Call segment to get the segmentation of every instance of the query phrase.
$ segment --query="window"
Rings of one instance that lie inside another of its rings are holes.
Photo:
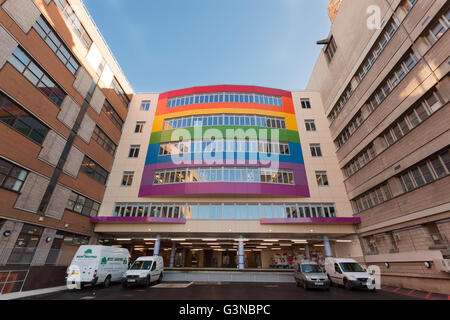
[[[21,168],[15,165],[0,158],[0,187],[11,191],[20,192],[23,184],[28,175],[28,171]]]
[[[151,103],[150,101],[142,101],[141,106],[141,110],[144,111],[149,111]]]
[[[398,28],[397,24],[394,20],[390,20],[386,25],[383,32],[373,46],[371,50],[358,70],[353,78],[360,82],[364,79],[366,75],[369,71],[388,43],[395,33]],[[355,89],[350,82],[347,87],[332,110],[329,117],[329,121],[332,123],[337,117],[340,113],[343,108],[349,100]]]
[[[67,2],[67,0],[54,0],[56,4],[60,10],[66,22],[73,32],[79,39],[86,49],[89,49],[90,45],[91,45],[92,41],[88,34],[82,25],[71,6]]]
[[[131,147],[130,145],[129,158],[138,158],[139,156],[140,149],[140,145],[132,145]]]
[[[322,153],[321,149],[320,144],[310,144],[310,148],[312,157],[322,157]]]
[[[80,171],[83,172],[100,183],[106,186],[106,182],[108,177],[108,172],[104,169],[101,167],[91,159],[89,157],[85,156],[81,166]]]
[[[67,204],[66,209],[89,217],[95,217],[99,214],[98,213],[100,207],[100,204],[92,200],[74,192],[72,192],[70,196]]]
[[[88,245],[89,243],[89,237],[74,234],[65,232],[58,231],[55,236],[55,239],[61,239],[66,246],[73,246]]]
[[[17,47],[11,56],[9,57],[8,62],[10,63],[21,73],[43,94],[59,107],[64,99],[66,94],[37,63],[20,47]]]
[[[281,129],[286,129],[286,123],[284,118],[270,117],[255,115],[220,114],[215,114],[211,115],[205,115],[166,119],[164,122],[163,130],[169,130],[201,126],[212,126],[223,125],[230,126],[263,127]]]
[[[387,146],[390,146],[412,130],[424,121],[443,105],[442,101],[443,101],[435,87],[427,93],[414,105],[393,123],[391,127],[386,130],[382,135],[383,136]]]
[[[376,206],[391,199],[392,199],[392,194],[389,187],[386,182],[382,184],[359,196],[352,201],[354,208],[355,212],[358,213]]]
[[[145,122],[137,122],[136,125],[135,129],[135,133],[142,133],[143,131],[143,127],[144,129]]]
[[[277,106],[282,107],[282,98],[277,96],[270,96],[261,94],[253,93],[244,93],[226,92],[221,93],[215,93],[199,94],[184,96],[170,98],[168,99],[167,108],[170,108],[182,106],[195,104],[212,103],[233,102],[238,103],[253,103]]]
[[[379,254],[376,241],[375,237],[371,236],[365,238],[368,249],[367,255],[368,254]]]
[[[360,153],[353,159],[349,162],[349,164],[344,167],[344,170],[346,177],[349,177],[358,171],[362,168],[376,156],[376,155],[372,142],[367,148]]]
[[[238,204],[230,203],[150,203],[116,203],[113,215],[119,217],[148,217],[171,218],[179,219],[179,218],[199,220],[258,220],[262,218],[315,218],[322,217],[329,218],[336,217],[336,212],[334,204],[318,203],[311,204],[305,203],[298,204],[296,203],[278,204],[274,203],[240,203]]]
[[[33,27],[51,49],[55,52],[58,57],[69,70],[74,76],[79,67],[79,64],[71,53],[70,51],[53,29],[46,21],[42,15],[37,19],[37,20]]]
[[[44,229],[33,225],[24,224],[20,233],[16,241],[13,249],[8,259],[7,264],[30,264],[32,261],[34,256],[42,234]]]
[[[119,97],[126,107],[128,108],[129,104],[130,101],[128,97],[125,93],[123,89],[116,79],[117,78],[113,78],[113,80],[111,83],[111,87]]]
[[[123,130],[122,129],[124,122],[109,102],[105,99],[105,101],[103,107],[103,111],[110,119],[119,130]]]
[[[329,186],[329,184],[326,171],[316,171],[316,179],[319,187],[320,186]]]
[[[101,146],[109,153],[114,156],[117,147],[115,143],[97,126],[96,126],[93,133],[92,138],[95,141]]]
[[[311,104],[309,99],[301,99],[301,103],[302,109],[311,109]]]
[[[134,172],[124,172],[122,180],[122,186],[131,186],[133,181],[134,176]]]
[[[326,48],[325,49],[325,54],[329,63],[331,62],[337,50],[337,47],[335,42],[334,37],[331,37],[331,38]]]
[[[450,149],[447,148],[442,151],[426,159],[420,163],[410,168],[398,176],[399,178],[404,192],[408,192],[425,185],[431,183],[436,180],[443,177],[447,176],[450,172]]]
[[[438,20],[433,23],[429,29],[426,34],[426,36],[431,45],[432,45],[438,41],[450,27],[450,19],[449,21],[450,14],[450,10],[447,10],[446,14],[442,15]]]
[[[155,172],[153,185],[169,184],[188,183],[226,182],[260,183],[295,185],[294,176],[292,170],[265,168],[223,167],[207,167],[203,168],[179,168],[175,169],[159,170]]]
[[[11,127],[18,132],[24,135],[40,145],[42,144],[49,130],[50,129],[32,115],[22,108],[15,103],[8,97],[2,92],[0,92],[0,121],[7,125]]]

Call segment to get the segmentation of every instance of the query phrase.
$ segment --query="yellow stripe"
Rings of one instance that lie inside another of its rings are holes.
[[[246,109],[241,109],[219,108],[217,109],[201,109],[191,110],[183,112],[179,112],[167,114],[155,117],[152,132],[162,131],[164,122],[165,119],[176,118],[195,115],[222,114],[254,114],[258,115],[276,117],[285,118],[286,122],[286,130],[298,131],[297,123],[296,118],[294,114],[279,112],[264,110],[260,110],[254,109],[250,110]]]

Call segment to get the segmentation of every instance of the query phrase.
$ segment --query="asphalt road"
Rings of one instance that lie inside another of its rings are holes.
[[[124,289],[121,285],[116,284],[106,289],[100,286],[94,287],[88,287],[81,291],[62,291],[50,294],[25,298],[22,300],[286,300],[404,300],[415,300],[416,298],[383,291],[379,290],[374,293],[368,291],[356,290],[348,290],[338,287],[332,287],[330,291],[312,290],[306,290],[302,288],[298,288],[295,284],[275,283],[199,283],[183,284],[163,283],[160,285],[154,285],[148,288],[137,287]]]

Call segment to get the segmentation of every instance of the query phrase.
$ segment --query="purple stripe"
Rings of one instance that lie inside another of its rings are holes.
[[[285,218],[265,219],[261,219],[260,222],[262,224],[360,224],[362,219],[355,217],[348,217],[350,218],[342,217],[335,217],[333,218]]]
[[[252,194],[257,195],[261,194],[266,195],[294,196],[301,197],[310,197],[309,188],[306,186],[278,185],[274,184],[254,183],[192,183],[190,184],[180,184],[151,186],[141,186],[139,194],[139,197],[155,196],[178,195],[207,194]]]
[[[200,183],[173,184],[165,185],[153,185],[153,179],[156,170],[177,168],[178,166],[172,163],[154,164],[145,166],[140,188],[139,197],[170,195],[197,194],[261,194],[272,195],[291,196],[310,197],[310,196],[304,164],[288,163],[278,163],[280,169],[289,169],[293,170],[296,186],[262,183],[240,183],[236,182]],[[201,167],[206,165],[204,164],[200,165],[194,165],[191,167]],[[249,166],[244,164],[236,166]]]
[[[168,218],[146,217],[93,217],[89,220],[94,223],[103,222],[114,222],[141,223],[150,223],[171,224],[185,224],[187,219]]]

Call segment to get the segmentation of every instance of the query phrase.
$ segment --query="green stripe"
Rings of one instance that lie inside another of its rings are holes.
[[[285,142],[300,143],[300,140],[298,131],[287,130],[283,129],[267,129],[267,139],[271,141],[271,130],[279,130],[279,140]],[[151,134],[150,144],[164,143],[172,141],[171,138],[174,130],[168,130],[164,131],[159,131]],[[255,129],[257,134],[258,140],[260,135],[259,129],[265,129],[267,128],[253,127],[248,127],[224,126],[219,126],[215,127],[205,127],[204,131],[208,129],[219,129],[225,138],[227,129],[243,129],[245,133],[250,129]],[[194,128],[185,128],[185,130],[189,131],[192,138],[194,138]]]

